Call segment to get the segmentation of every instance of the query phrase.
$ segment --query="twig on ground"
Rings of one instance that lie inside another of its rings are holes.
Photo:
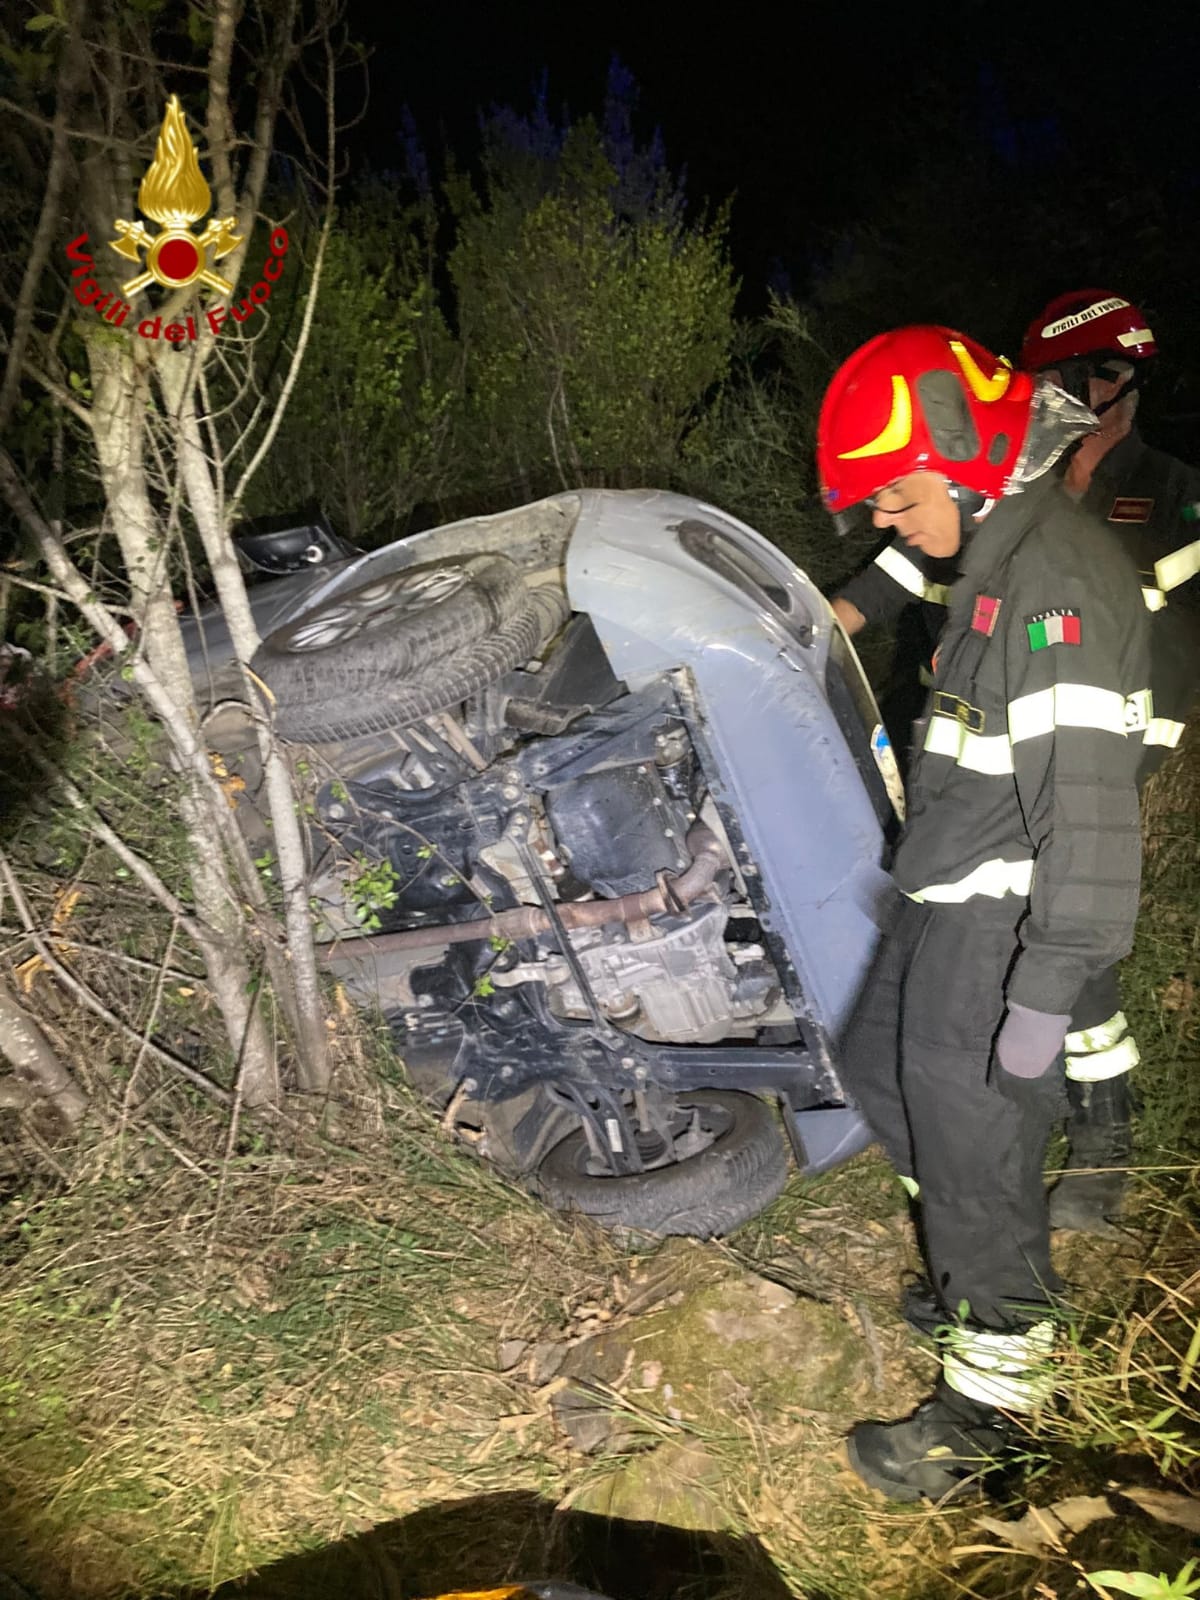
[[[149,1014],[143,1029],[143,1039],[130,1071],[130,1075],[122,1100],[120,1131],[125,1130],[138,1076],[145,1058],[161,1004],[168,965],[174,946],[180,922],[175,918],[172,923],[162,963],[158,972]]]
[[[871,1359],[872,1373],[872,1389],[877,1393],[883,1392],[886,1386],[884,1363],[877,1330],[864,1301],[854,1299],[851,1303],[862,1330]]]

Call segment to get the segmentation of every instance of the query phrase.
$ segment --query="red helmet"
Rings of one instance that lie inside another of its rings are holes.
[[[876,336],[851,356],[836,373],[824,397],[818,427],[817,460],[822,496],[827,509],[836,514],[868,498],[897,478],[922,468],[942,472],[950,480],[990,499],[1003,495],[1021,450],[1030,420],[1033,380],[965,335],[941,326],[914,325]]]
[[[1028,327],[1022,348],[1021,365],[1031,372],[1060,367],[1066,361],[1082,359],[1095,360],[1114,356],[1135,362],[1157,355],[1157,344],[1142,312],[1133,303],[1102,289],[1085,289],[1064,294],[1051,301]]]

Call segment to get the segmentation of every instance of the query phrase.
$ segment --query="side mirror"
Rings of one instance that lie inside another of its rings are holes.
[[[259,573],[271,576],[281,576],[306,570],[311,567],[333,565],[350,559],[359,553],[356,547],[335,533],[321,512],[309,516],[262,519],[239,526],[233,532],[233,543],[240,563],[247,574]]]

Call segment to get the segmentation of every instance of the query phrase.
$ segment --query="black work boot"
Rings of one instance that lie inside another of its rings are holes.
[[[1070,1110],[1066,1130],[1070,1148],[1067,1165],[1049,1197],[1050,1227],[1103,1235],[1114,1233],[1113,1220],[1120,1214],[1127,1183],[1127,1169],[1132,1157],[1132,1103],[1127,1072],[1093,1083],[1067,1082]]]
[[[901,1291],[900,1309],[904,1320],[916,1331],[929,1337],[934,1337],[938,1329],[946,1326],[955,1320],[947,1314],[927,1278],[922,1276],[911,1279]]]
[[[945,1391],[921,1405],[910,1419],[888,1423],[868,1422],[857,1424],[846,1443],[851,1466],[864,1482],[896,1501],[914,1501],[924,1498],[940,1502],[980,1492],[983,1477],[1006,1466],[1012,1438],[1012,1427],[997,1411]]]

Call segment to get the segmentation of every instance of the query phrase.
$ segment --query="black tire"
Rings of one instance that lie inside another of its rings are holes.
[[[369,694],[346,694],[332,681],[321,699],[292,701],[279,696],[275,714],[275,728],[285,742],[322,743],[397,728],[461,703],[465,698],[494,682],[535,655],[567,619],[567,605],[561,591],[548,585],[526,592],[527,604],[487,637],[481,638],[411,675],[378,683]]]
[[[788,1161],[784,1141],[771,1108],[756,1095],[722,1090],[699,1090],[676,1095],[680,1107],[707,1110],[713,1125],[725,1125],[706,1149],[680,1162],[630,1176],[593,1176],[586,1171],[588,1147],[582,1128],[572,1132],[546,1155],[534,1179],[541,1197],[555,1210],[582,1212],[607,1227],[632,1230],[657,1236],[678,1235],[706,1238],[727,1234],[755,1216],[780,1194],[787,1179]]]
[[[251,664],[281,705],[318,705],[326,699],[371,694],[452,655],[488,635],[528,607],[528,592],[518,567],[504,556],[477,555],[450,561],[420,564],[372,580],[314,606],[267,637]]]

